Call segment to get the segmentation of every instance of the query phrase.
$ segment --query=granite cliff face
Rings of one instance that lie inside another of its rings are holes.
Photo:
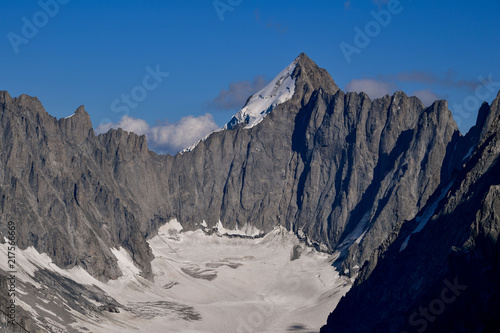
[[[209,234],[218,229],[250,236],[267,233],[280,226],[292,231],[305,242],[319,250],[334,254],[334,264],[343,274],[357,278],[354,286],[330,317],[324,332],[393,332],[418,330],[447,331],[470,327],[489,332],[498,327],[499,297],[498,197],[500,180],[498,167],[500,122],[499,95],[492,105],[482,104],[476,124],[464,137],[460,134],[445,101],[437,101],[426,109],[418,99],[400,92],[372,101],[365,93],[343,93],[324,69],[320,69],[305,54],[301,55],[267,87],[249,98],[244,108],[223,128],[182,153],[172,156],[149,151],[145,137],[118,129],[96,136],[84,107],[79,107],[72,116],[58,120],[47,113],[37,98],[24,95],[13,99],[7,92],[0,92],[0,244],[8,233],[7,221],[15,221],[19,249],[35,248],[38,252],[47,254],[57,266],[65,269],[80,267],[101,281],[118,278],[124,272],[119,266],[116,248],[124,248],[146,279],[154,279],[151,262],[155,258],[148,242],[165,223],[175,219],[187,230],[202,229]],[[102,303],[105,309],[116,309],[117,303],[97,288],[90,289],[51,272],[38,270],[37,280],[48,286],[57,279],[59,293],[75,300],[73,306],[98,311],[90,299]],[[431,302],[452,284],[460,295],[432,320],[415,311]],[[22,323],[35,330],[36,326],[27,313],[21,312]],[[23,287],[42,298],[46,296],[27,281]]]
[[[433,196],[417,217],[397,226],[392,234],[373,254],[369,262],[363,267],[354,286],[329,317],[328,323],[320,332],[498,332],[500,327],[500,244],[499,240],[500,224],[500,119],[500,93],[490,106],[484,103],[479,113],[477,123],[462,141],[477,140],[474,151],[463,160],[464,168],[456,172],[448,185]]]
[[[48,254],[58,266],[68,268],[79,265],[100,279],[116,278],[120,274],[110,248],[120,246],[127,249],[146,277],[151,277],[149,261],[153,258],[145,239],[154,235],[159,226],[175,217],[188,230],[203,228],[204,220],[210,230],[220,221],[225,228],[244,230],[253,227],[265,233],[280,225],[292,230],[320,250],[339,253],[338,263],[343,265],[342,271],[354,275],[357,269],[386,238],[397,224],[413,218],[440,185],[448,181],[454,166],[468,150],[454,148],[464,139],[460,135],[445,101],[438,101],[426,109],[418,99],[401,92],[372,101],[367,95],[341,92],[326,71],[317,67],[306,55],[300,54],[290,75],[295,82],[294,94],[290,99],[278,105],[256,126],[246,129],[243,123],[212,134],[189,152],[172,156],[160,156],[148,150],[145,137],[117,129],[95,137],[88,114],[81,106],[72,117],[57,120],[48,114],[37,99],[24,95],[12,99],[6,91],[0,94],[1,115],[0,192],[1,221],[13,220],[18,224],[20,248],[34,246],[39,252]],[[6,235],[5,223],[1,223],[0,231]],[[476,140],[468,137],[469,146]]]

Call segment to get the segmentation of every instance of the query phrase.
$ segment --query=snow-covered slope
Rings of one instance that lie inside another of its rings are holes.
[[[291,76],[297,64],[298,58],[273,79],[268,85],[258,92],[251,96],[245,105],[224,127],[224,129],[230,129],[237,125],[242,123],[246,124],[245,128],[252,128],[261,122],[268,113],[278,105],[292,98],[295,90],[295,79]]]
[[[210,133],[191,146],[181,151],[181,154],[191,151],[202,141],[206,140],[212,133],[233,128],[240,124],[246,124],[245,128],[252,128],[261,122],[267,114],[268,114],[277,106],[289,100],[293,97],[295,90],[295,79],[291,76],[296,67],[300,57],[295,60],[275,77],[268,85],[250,97],[243,108],[236,114],[231,119],[228,123],[221,128]]]
[[[155,257],[152,263],[154,281],[148,281],[141,276],[130,255],[124,248],[110,248],[124,276],[107,282],[97,281],[82,268],[62,269],[56,266],[46,254],[40,254],[32,247],[17,251],[17,293],[16,304],[31,313],[38,325],[50,332],[66,332],[70,333],[89,332],[101,333],[146,332],[315,332],[324,324],[328,314],[351,287],[351,281],[345,277],[341,277],[331,264],[333,257],[306,246],[292,233],[282,228],[277,228],[263,237],[249,238],[219,236],[221,232],[234,232],[230,230],[224,230],[208,235],[201,231],[182,232],[182,227],[175,219],[158,229],[158,235],[148,241]],[[0,244],[0,255],[7,257],[8,244]],[[0,262],[0,272],[9,270],[6,260]]]

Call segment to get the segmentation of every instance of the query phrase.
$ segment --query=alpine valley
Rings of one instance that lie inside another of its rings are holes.
[[[23,95],[13,99],[7,91],[0,91],[0,253],[0,328],[6,332],[366,332],[500,332],[500,91],[492,104],[482,103],[476,123],[465,136],[460,133],[445,100],[440,100],[425,108],[421,101],[402,92],[372,100],[364,93],[343,93],[328,73],[302,53],[262,90],[249,97],[243,108],[223,127],[173,157],[149,151],[146,138],[119,129],[96,135],[83,105],[70,117],[57,119],[49,115],[37,98]],[[15,230],[15,268],[6,261],[12,248],[12,230]],[[9,317],[11,301],[15,299],[15,325]],[[15,296],[9,295],[15,281]]]

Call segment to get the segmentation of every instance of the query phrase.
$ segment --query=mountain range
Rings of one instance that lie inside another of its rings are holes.
[[[71,117],[57,119],[49,115],[37,98],[23,95],[13,99],[6,91],[0,92],[0,242],[7,247],[8,221],[15,222],[17,246],[30,263],[41,254],[59,270],[84,272],[100,283],[112,283],[127,275],[121,263],[126,256],[142,280],[155,283],[161,277],[153,263],[159,256],[153,245],[165,226],[173,242],[178,234],[201,232],[206,236],[259,241],[282,230],[295,237],[290,263],[306,249],[328,255],[329,265],[353,286],[335,308],[321,332],[429,332],[433,331],[496,332],[499,328],[499,265],[499,178],[500,92],[491,105],[484,103],[478,113],[477,123],[465,136],[460,133],[446,102],[441,99],[426,108],[419,99],[400,92],[373,100],[364,93],[346,93],[340,90],[330,75],[302,53],[262,90],[249,97],[243,108],[221,128],[175,156],[159,155],[148,149],[146,137],[114,129],[96,136],[89,116],[82,105]],[[40,266],[26,270],[21,286],[43,298],[40,285],[54,289],[70,305],[53,322],[44,322],[25,306],[19,309],[18,322],[31,332],[53,330],[77,319],[73,312],[129,311],[97,287],[91,288]],[[5,291],[0,297],[1,303],[8,302]],[[68,332],[82,332],[73,326]],[[419,308],[428,307],[430,312],[421,312]],[[8,271],[0,266],[2,276]]]

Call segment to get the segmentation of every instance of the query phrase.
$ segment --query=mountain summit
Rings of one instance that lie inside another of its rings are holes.
[[[296,99],[304,99],[304,92],[315,90],[320,86],[332,93],[336,92],[338,88],[331,78],[329,77],[324,69],[321,69],[306,55],[302,52],[293,62],[282,71],[265,87],[253,95],[249,97],[243,108],[224,126],[224,129],[231,129],[239,125],[243,124],[245,128],[250,128],[255,126],[261,122],[265,116],[271,112],[276,106],[289,100],[294,97],[297,80],[300,84]],[[307,89],[303,89],[305,85],[308,85]]]
[[[211,133],[191,146],[181,151],[181,154],[192,151],[200,142],[204,141],[213,133],[242,127],[249,129],[261,123],[264,118],[273,110],[278,106],[287,102],[299,107],[308,103],[309,99],[314,91],[321,89],[333,95],[339,88],[325,69],[318,67],[305,53],[301,53],[292,63],[283,70],[265,87],[248,98],[242,109],[232,117],[228,123],[221,128]]]

